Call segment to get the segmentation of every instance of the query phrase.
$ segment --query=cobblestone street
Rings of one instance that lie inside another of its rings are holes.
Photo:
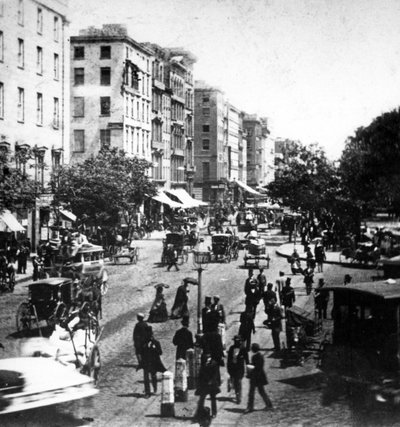
[[[171,286],[165,290],[167,305],[171,309],[176,289],[184,277],[198,275],[193,269],[191,258],[181,267],[179,272],[166,272],[166,268],[159,265],[162,242],[154,239],[137,242],[141,249],[141,257],[137,265],[109,265],[109,290],[103,301],[103,333],[100,342],[102,365],[98,395],[90,399],[5,416],[0,421],[1,425],[58,426],[73,426],[84,425],[99,426],[191,425],[197,399],[190,390],[188,403],[175,403],[176,418],[160,418],[160,394],[147,399],[143,398],[142,370],[136,372],[136,363],[132,343],[132,333],[138,311],[147,313],[155,294],[154,284],[161,281]],[[248,387],[245,379],[243,403],[237,406],[227,391],[225,369],[221,370],[224,381],[218,399],[218,415],[212,424],[223,426],[238,425],[242,426],[259,425],[361,425],[393,421],[385,418],[385,414],[365,414],[355,411],[342,399],[328,407],[322,405],[321,399],[323,387],[322,376],[316,367],[316,360],[312,355],[304,365],[282,369],[279,358],[273,353],[270,332],[263,327],[265,316],[260,302],[256,319],[256,334],[252,342],[259,342],[266,357],[269,382],[267,389],[275,408],[271,413],[260,410],[264,405],[256,394],[255,413],[244,415]],[[243,286],[248,271],[239,267],[243,264],[243,251],[238,260],[229,264],[212,263],[203,274],[203,295],[219,294],[227,315],[227,345],[231,345],[231,338],[237,333],[239,314],[244,308]],[[1,358],[17,355],[20,340],[15,338],[15,309],[27,293],[23,284],[17,286],[15,294],[5,294],[0,297],[1,316],[0,337],[5,349],[1,351]],[[163,351],[162,358],[166,367],[174,373],[175,348],[172,344],[172,336],[180,326],[180,320],[170,320],[165,323],[153,324],[154,335],[160,340]],[[344,274],[350,271],[354,281],[369,279],[374,272],[370,270],[349,269],[334,265],[326,265],[323,276],[328,284],[341,283]],[[287,260],[274,254],[277,246],[270,245],[269,250],[271,257],[270,269],[265,271],[268,281],[275,282],[280,270],[290,272]],[[197,287],[190,287],[189,302],[192,332],[196,331],[196,311]],[[306,298],[301,275],[292,278],[299,304]],[[315,282],[322,276],[320,272],[315,278]]]

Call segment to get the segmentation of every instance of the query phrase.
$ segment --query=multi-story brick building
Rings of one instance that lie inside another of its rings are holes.
[[[152,86],[152,51],[128,36],[126,28],[118,24],[109,24],[99,29],[92,27],[80,31],[78,36],[71,37],[71,162],[80,162],[98,153],[102,146],[116,147],[125,151],[128,155],[140,157],[151,162],[151,108]]]
[[[0,2],[0,147],[8,152],[10,160],[16,161],[16,165],[43,185],[34,210],[28,212],[22,207],[16,214],[26,228],[35,249],[40,236],[47,238],[48,225],[51,218],[49,205],[51,197],[46,191],[50,172],[69,159],[69,61],[67,12],[68,8],[68,0],[12,0]]]

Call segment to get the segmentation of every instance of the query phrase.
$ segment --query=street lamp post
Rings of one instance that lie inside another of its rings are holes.
[[[193,263],[198,273],[198,287],[197,310],[197,337],[201,336],[203,331],[202,326],[202,272],[206,269],[208,264],[210,260],[210,252],[207,250],[201,250],[200,246],[198,249],[193,251]]]

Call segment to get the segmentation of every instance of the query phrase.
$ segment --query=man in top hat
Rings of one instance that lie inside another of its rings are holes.
[[[237,405],[241,403],[242,391],[242,380],[244,376],[246,364],[249,364],[248,354],[243,345],[240,335],[236,335],[233,339],[233,345],[229,348],[228,352],[227,363],[227,370],[230,377],[230,380],[235,392],[236,401]]]
[[[225,314],[223,305],[219,302],[220,300],[220,299],[219,295],[215,295],[214,297],[213,295],[213,300],[212,309],[216,311],[218,314],[219,318],[218,323],[225,323]]]
[[[179,269],[177,265],[178,255],[177,257],[177,252],[178,251],[174,250],[173,244],[168,244],[166,251],[166,259],[168,264],[167,271],[170,271],[171,267],[175,266],[176,271],[179,271]]]
[[[137,369],[142,368],[142,353],[144,344],[149,340],[150,336],[151,329],[149,325],[144,320],[144,313],[138,313],[137,318],[138,322],[136,324],[134,328],[133,335],[133,340],[136,356],[138,363]]]
[[[181,359],[186,359],[186,354],[187,350],[193,348],[194,345],[192,332],[188,329],[189,325],[189,317],[184,317],[181,322],[182,326],[183,327],[177,330],[173,338],[173,343],[176,347],[176,360]]]
[[[217,331],[220,317],[220,314],[214,308],[212,302],[212,298],[206,295],[204,303],[205,305],[202,310],[202,319],[203,331],[204,333]]]

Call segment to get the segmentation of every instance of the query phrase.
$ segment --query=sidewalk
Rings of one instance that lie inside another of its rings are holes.
[[[295,245],[294,243],[285,243],[277,248],[276,253],[280,256],[288,258],[292,255],[294,248],[296,248],[301,260],[304,261],[306,260],[306,254],[304,251],[303,246],[299,244]],[[340,262],[340,251],[328,251],[324,254],[326,254],[326,259],[323,263],[342,265],[350,265],[350,262]]]

